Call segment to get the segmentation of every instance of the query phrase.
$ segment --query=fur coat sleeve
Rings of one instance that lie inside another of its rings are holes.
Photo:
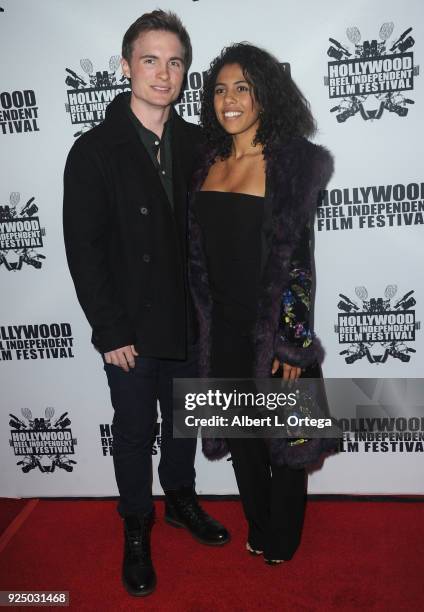
[[[325,187],[333,171],[332,158],[324,148],[305,141],[306,147],[300,152],[296,172],[292,177],[297,177],[291,185],[293,198],[292,207],[297,213],[297,218],[293,218],[292,214],[288,216],[292,237],[292,253],[290,259],[287,282],[283,288],[280,304],[278,326],[274,342],[274,355],[282,362],[301,367],[307,367],[316,363],[322,363],[323,351],[321,344],[312,331],[311,320],[313,281],[311,238],[319,191]],[[288,244],[291,241],[287,235]]]

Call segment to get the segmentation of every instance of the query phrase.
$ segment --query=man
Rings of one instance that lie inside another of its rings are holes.
[[[176,14],[156,10],[139,18],[130,26],[123,39],[122,70],[131,81],[131,94],[119,94],[108,107],[105,121],[76,141],[69,154],[65,170],[64,193],[64,233],[68,262],[80,303],[93,330],[92,341],[103,356],[113,406],[114,468],[120,495],[118,510],[124,521],[123,583],[131,595],[146,595],[153,591],[156,581],[150,553],[150,533],[154,517],[154,509],[151,496],[151,448],[157,416],[156,404],[159,399],[162,418],[162,439],[159,478],[165,493],[165,518],[171,525],[186,527],[202,544],[225,544],[230,538],[225,528],[206,514],[198,504],[194,488],[194,463],[196,440],[172,438],[172,380],[176,377],[195,377],[197,372],[192,303],[187,290],[186,259],[186,208],[187,192],[199,138],[199,128],[183,121],[171,106],[179,96],[183,81],[191,63],[191,43],[187,32]]]

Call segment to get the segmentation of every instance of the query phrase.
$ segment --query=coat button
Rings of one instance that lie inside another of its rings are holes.
[[[144,206],[140,208],[140,211],[142,215],[148,215],[149,213],[149,209],[146,207]]]
[[[151,259],[149,254],[144,254],[142,257],[143,262],[145,263],[149,263]]]

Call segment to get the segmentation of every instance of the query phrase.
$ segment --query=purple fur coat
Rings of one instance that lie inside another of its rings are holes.
[[[310,228],[315,213],[319,191],[324,188],[332,173],[333,167],[332,157],[327,150],[302,138],[295,138],[279,148],[266,162],[266,192],[264,216],[267,227],[258,314],[254,335],[255,349],[255,377],[260,378],[270,377],[273,358],[304,368],[321,361],[323,353],[318,339],[310,332],[308,319],[310,295],[294,304],[290,317],[290,325],[283,306],[292,285],[299,285],[299,276],[311,279]],[[208,377],[210,365],[210,349],[212,304],[208,281],[207,267],[202,242],[202,233],[193,211],[193,194],[200,189],[207,175],[210,164],[205,157],[193,178],[191,203],[189,214],[190,246],[189,277],[191,289],[199,323],[200,377]],[[220,459],[229,452],[225,439],[207,439],[203,441],[203,453],[210,460]],[[283,457],[286,440],[277,439],[270,441],[271,459],[280,464],[285,462]],[[300,315],[303,334],[297,334]],[[310,280],[305,291],[310,294]]]

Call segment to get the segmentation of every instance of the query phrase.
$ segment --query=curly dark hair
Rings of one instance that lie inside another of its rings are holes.
[[[218,74],[222,67],[229,64],[239,64],[246,80],[252,88],[254,96],[261,108],[259,125],[253,144],[263,144],[265,157],[269,156],[274,148],[293,137],[310,136],[316,131],[316,125],[309,104],[288,73],[277,59],[265,50],[244,42],[226,47],[211,63],[204,80],[200,119],[208,149],[224,160],[231,152],[232,137],[222,128],[217,119],[214,108],[214,89]]]

